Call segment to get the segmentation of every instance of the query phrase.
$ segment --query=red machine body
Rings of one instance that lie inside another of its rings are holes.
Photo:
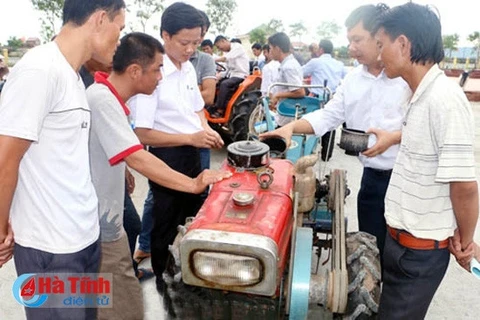
[[[215,184],[212,188],[208,197],[192,223],[188,228],[187,235],[197,232],[221,232],[216,234],[226,235],[230,233],[238,238],[251,239],[257,237],[261,239],[267,238],[276,245],[275,262],[277,271],[274,277],[276,281],[276,291],[288,259],[293,221],[293,204],[294,170],[293,165],[289,160],[271,159],[269,166],[249,171],[233,167],[224,162],[222,169],[232,172],[233,176],[230,178]],[[239,204],[235,199],[239,196],[247,195],[252,200],[251,204]],[[219,245],[211,248],[221,248],[219,236],[208,236]],[[234,247],[248,256],[247,250],[241,250],[242,239],[239,244]],[[266,187],[262,188],[261,183],[272,178],[271,184]],[[229,250],[217,249],[224,252]],[[210,239],[203,239],[203,243]],[[234,291],[244,291],[238,289]]]

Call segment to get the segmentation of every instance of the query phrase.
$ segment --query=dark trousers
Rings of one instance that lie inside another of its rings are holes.
[[[157,288],[161,291],[163,287],[162,274],[165,269],[168,256],[168,246],[172,244],[177,234],[177,225],[185,225],[185,218],[195,216],[201,205],[201,199],[200,195],[186,193],[177,191],[160,186],[152,181],[149,181],[151,189],[153,193],[153,228],[151,234],[151,252],[152,266],[157,279]],[[198,149],[190,146],[181,146],[183,147],[160,148],[150,148],[150,152],[162,160],[173,169],[193,178],[197,176],[200,172],[200,159]]]
[[[387,233],[385,247],[383,277],[383,285],[379,308],[379,319],[393,320],[398,319],[424,319],[432,299],[446,272],[449,263],[450,255],[448,249],[425,250],[415,250],[404,247],[397,242]]]
[[[229,100],[232,96],[238,86],[245,79],[241,78],[235,77],[231,77],[221,81],[219,87],[219,91],[216,102],[216,108],[218,109],[225,110],[227,106]]]
[[[386,232],[386,223],[384,215],[385,208],[384,205],[384,201],[392,170],[379,170],[365,167],[363,173],[361,184],[357,199],[357,212],[358,216],[359,230],[363,231],[375,236],[377,239],[377,246],[380,250],[381,262],[383,256]]]
[[[96,273],[99,271],[100,263],[101,247],[98,239],[97,241],[81,251],[69,254],[55,254],[15,244],[14,253],[14,260],[17,273],[18,276],[28,273]],[[96,308],[25,308],[26,314],[28,320],[41,320],[62,319],[87,320],[96,319]],[[52,295],[49,299],[55,299]]]
[[[134,270],[136,276],[138,273],[138,264],[133,258],[133,252],[134,254],[137,239],[142,229],[142,223],[131,198],[128,192],[125,187],[124,208],[123,224],[128,240],[129,246],[132,256],[132,261]]]
[[[329,160],[332,156],[335,143],[335,130],[334,130],[324,134],[321,138],[321,158],[324,162],[325,161]]]

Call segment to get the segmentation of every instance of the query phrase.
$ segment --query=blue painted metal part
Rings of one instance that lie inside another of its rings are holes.
[[[316,110],[320,109],[320,105],[322,101],[322,99],[306,96],[302,98],[288,98],[281,101],[278,105],[277,110],[280,115],[290,117],[295,117],[297,107],[295,106],[299,106],[298,116],[300,117],[306,114]]]
[[[296,232],[293,265],[291,290],[289,319],[294,320],[302,320],[307,318],[309,298],[309,289],[311,269],[312,253],[312,229],[309,228],[299,227]]]

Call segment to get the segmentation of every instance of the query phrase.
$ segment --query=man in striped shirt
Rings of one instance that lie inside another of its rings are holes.
[[[444,57],[440,22],[437,16],[429,7],[409,3],[390,9],[380,17],[376,36],[387,76],[392,78],[401,76],[409,85],[413,93],[408,105],[403,125],[400,149],[393,170],[385,201],[385,214],[388,232],[385,244],[383,286],[379,312],[379,319],[423,319],[431,301],[447,269],[450,256],[448,246],[450,237],[461,249],[454,252],[458,260],[470,262],[474,251],[473,237],[478,217],[478,191],[475,173],[474,148],[475,129],[471,107],[460,87],[447,79],[437,65]]]

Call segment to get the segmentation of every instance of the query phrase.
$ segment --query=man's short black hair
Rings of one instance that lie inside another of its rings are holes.
[[[268,42],[271,46],[275,46],[280,48],[281,49],[283,53],[287,53],[291,51],[291,43],[289,37],[283,32],[278,32],[268,38]]]
[[[212,48],[213,48],[213,44],[211,40],[207,39],[206,39],[202,41],[200,46],[202,47],[207,46],[211,47]]]
[[[211,25],[211,23],[208,16],[204,11],[200,10],[199,11],[199,12],[202,17],[204,21],[202,29],[203,34],[206,34],[208,31]]]
[[[215,44],[222,40],[226,40],[228,41],[226,37],[222,35],[218,35],[215,39],[213,43]]]
[[[233,38],[229,41],[232,42],[242,44],[242,41],[238,38]]]
[[[254,43],[251,47],[251,49],[255,49],[260,50],[262,49],[262,45],[259,43],[258,42]]]
[[[265,50],[270,51],[270,48],[269,44],[265,44],[262,46],[262,50]]]
[[[321,48],[325,54],[331,54],[333,51],[333,44],[330,40],[326,39],[322,39],[319,43],[319,48]]]
[[[205,21],[198,9],[188,4],[181,2],[176,2],[166,8],[162,15],[161,19],[160,34],[164,31],[171,35],[177,34],[180,30],[185,29],[203,28]]]
[[[374,29],[378,16],[390,8],[385,4],[381,3],[376,5],[364,5],[357,8],[353,11],[351,13],[346,20],[345,23],[347,30],[351,29],[361,22],[363,23],[363,28],[371,33],[372,37],[374,34]]]
[[[131,64],[139,64],[144,70],[153,63],[154,63],[156,54],[165,52],[161,43],[153,37],[144,33],[138,32],[134,32],[126,35],[122,38],[113,58],[113,70],[118,73],[122,74]]]
[[[92,14],[98,10],[104,10],[108,13],[111,20],[116,16],[119,10],[126,7],[124,0],[65,0],[63,8],[63,24],[72,23],[78,26],[80,26],[84,24]]]
[[[395,7],[385,12],[380,16],[374,29],[375,32],[382,27],[393,42],[398,36],[402,35],[406,36],[411,43],[411,62],[424,64],[428,62],[433,63],[438,63],[442,61],[444,57],[444,52],[441,31],[441,24],[437,15],[432,11],[430,7],[413,3],[409,3]]]

